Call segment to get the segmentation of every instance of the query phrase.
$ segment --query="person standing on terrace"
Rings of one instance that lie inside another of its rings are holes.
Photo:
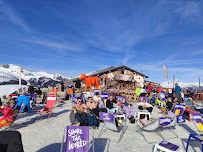
[[[175,86],[176,86],[175,89],[175,95],[178,100],[178,103],[182,102],[181,101],[181,95],[180,90],[181,92],[180,86],[179,88],[178,83],[176,83]]]

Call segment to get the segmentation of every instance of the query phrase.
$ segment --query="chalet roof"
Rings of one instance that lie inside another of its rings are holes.
[[[106,73],[108,73],[110,70],[112,72],[117,70],[120,69],[126,69],[132,72],[136,72],[138,74],[142,76],[146,76],[144,77],[147,78],[149,77],[145,75],[130,68],[124,65],[116,67],[112,66],[107,68],[102,69],[92,72],[85,74],[88,76],[97,76],[99,74],[100,75]],[[77,76],[77,77],[70,79],[70,81],[75,81],[81,76]]]

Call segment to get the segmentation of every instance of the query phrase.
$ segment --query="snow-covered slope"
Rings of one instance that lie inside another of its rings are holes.
[[[38,72],[32,72],[31,70],[23,69],[22,67],[21,72],[22,84],[27,84],[28,82],[31,83],[36,86],[37,85],[39,85],[47,87],[47,85],[51,84],[54,85],[54,84],[59,82],[62,80],[68,80],[69,78],[61,76],[61,75],[57,73],[55,74],[50,74],[46,72],[42,71]],[[17,84],[18,82],[18,67],[17,65],[9,64],[2,64],[4,65],[0,65],[0,84]]]
[[[6,97],[10,94],[16,91],[18,91],[19,87],[19,85],[0,85],[0,91],[1,89],[0,93],[0,97],[4,96],[5,94],[6,96]],[[26,88],[27,90],[28,86],[24,85],[22,85],[22,88]]]
[[[199,82],[193,82],[195,83],[189,82],[182,82],[176,79],[175,82],[176,83],[177,82],[180,87],[183,88],[199,88]],[[167,87],[172,88],[173,86],[173,81],[166,81],[162,83],[161,82],[161,86],[165,88],[169,88]],[[203,83],[201,83],[200,86],[203,87]]]

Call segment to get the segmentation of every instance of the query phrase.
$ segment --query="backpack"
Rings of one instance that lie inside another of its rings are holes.
[[[134,124],[135,122],[135,118],[134,117],[130,117],[129,119],[130,123]]]
[[[89,125],[90,126],[94,126],[98,128],[99,126],[99,122],[96,117],[97,116],[94,116],[88,115],[88,120],[87,121]]]

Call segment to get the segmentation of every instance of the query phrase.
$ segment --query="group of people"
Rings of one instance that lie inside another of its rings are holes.
[[[122,98],[122,100],[123,101],[119,102],[111,95],[109,97],[107,101],[106,99],[106,103],[105,106],[99,93],[96,93],[94,97],[88,97],[86,102],[79,97],[77,99],[77,104],[76,104],[72,107],[72,111],[70,115],[70,119],[72,124],[74,124],[76,119],[77,120],[79,121],[81,126],[88,125],[87,121],[88,115],[88,114],[92,114],[99,118],[99,113],[101,112],[114,113],[118,113],[119,111],[119,109],[115,104],[119,103],[118,105],[122,107],[120,107],[120,111],[121,111],[126,113],[126,117],[130,119],[131,118],[133,117],[134,118],[136,108],[134,107],[130,104],[126,102],[126,98]],[[143,108],[147,108],[145,107],[143,106]]]

